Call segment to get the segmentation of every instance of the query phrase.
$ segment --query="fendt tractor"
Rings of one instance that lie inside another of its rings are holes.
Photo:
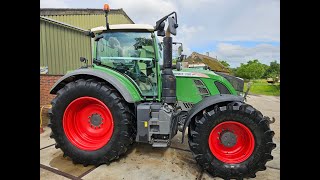
[[[106,25],[88,30],[85,34],[93,38],[92,63],[88,63],[88,59],[81,57],[80,61],[85,64],[78,69],[67,73],[56,82],[49,93],[57,95],[51,102],[52,106],[49,112],[50,118],[49,126],[52,130],[50,137],[55,139],[56,148],[60,148],[64,153],[64,157],[69,156],[75,164],[94,165],[108,164],[125,153],[134,142],[147,143],[156,148],[168,148],[172,139],[178,131],[182,133],[181,143],[184,143],[185,133],[191,151],[198,165],[214,177],[243,179],[256,177],[256,172],[266,170],[266,163],[274,158],[270,152],[277,146],[273,141],[274,132],[270,128],[271,120],[246,102],[242,95],[244,82],[235,77],[227,79],[210,70],[186,68],[181,68],[181,57],[174,67],[172,61],[172,35],[176,36],[178,25],[177,13],[173,12],[157,21],[155,26],[143,24],[125,24],[109,25],[108,20],[109,4],[104,4],[104,10],[106,17]],[[158,40],[163,38],[162,43]]]

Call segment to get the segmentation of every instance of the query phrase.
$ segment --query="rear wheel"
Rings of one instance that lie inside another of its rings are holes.
[[[122,154],[126,152],[130,144],[132,144],[135,134],[135,129],[133,125],[133,116],[127,104],[118,92],[109,87],[105,84],[94,80],[85,80],[81,79],[74,82],[70,82],[63,88],[58,91],[57,95],[52,101],[52,109],[50,115],[50,126],[52,130],[51,138],[54,138],[56,142],[56,148],[61,148],[64,153],[64,156],[68,156],[72,159],[74,163],[80,163],[86,166],[90,164],[97,165],[103,164],[118,158]]]
[[[274,132],[270,130],[269,122],[260,112],[249,105],[238,102],[234,102],[226,105],[212,107],[205,110],[197,115],[192,123],[190,123],[188,137],[190,148],[198,164],[210,174],[215,177],[220,177],[225,179],[236,178],[236,179],[251,178],[256,177],[255,173],[266,169],[265,163],[273,159],[271,152],[276,146],[272,140]]]

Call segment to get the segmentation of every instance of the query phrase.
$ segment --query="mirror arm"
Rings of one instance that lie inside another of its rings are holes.
[[[176,24],[178,23],[177,20],[177,14],[175,11],[162,18],[156,22],[155,31],[159,30],[159,27],[162,22],[167,19],[170,15],[175,14],[175,18]]]

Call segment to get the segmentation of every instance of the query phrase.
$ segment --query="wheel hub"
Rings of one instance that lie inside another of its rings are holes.
[[[244,161],[250,157],[254,150],[255,142],[254,136],[249,128],[243,124],[235,121],[229,120],[230,121],[225,121],[215,126],[212,130],[209,136],[208,141],[209,146],[210,150],[214,156],[222,162],[231,164],[236,163],[240,163]]]
[[[232,132],[227,130],[225,131],[223,131],[220,136],[220,140],[223,145],[227,147],[232,147],[236,144],[237,140],[237,136]]]
[[[101,148],[108,143],[112,136],[114,127],[113,122],[113,117],[111,112],[107,106],[103,102],[98,99],[91,97],[84,96],[86,97],[81,97],[74,100],[68,105],[64,113],[63,118],[63,125],[64,131],[69,141],[74,145],[80,149],[89,151],[93,151]]]
[[[89,116],[89,122],[92,127],[97,128],[97,127],[100,128],[103,123],[102,119],[103,121],[103,119],[99,114],[95,113],[96,114],[91,114],[93,115]]]

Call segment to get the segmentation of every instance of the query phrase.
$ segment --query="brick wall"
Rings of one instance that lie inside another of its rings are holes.
[[[54,84],[62,75],[40,75],[40,106],[46,105],[50,105],[51,100],[56,96],[54,95],[49,94],[49,93],[50,90]]]

